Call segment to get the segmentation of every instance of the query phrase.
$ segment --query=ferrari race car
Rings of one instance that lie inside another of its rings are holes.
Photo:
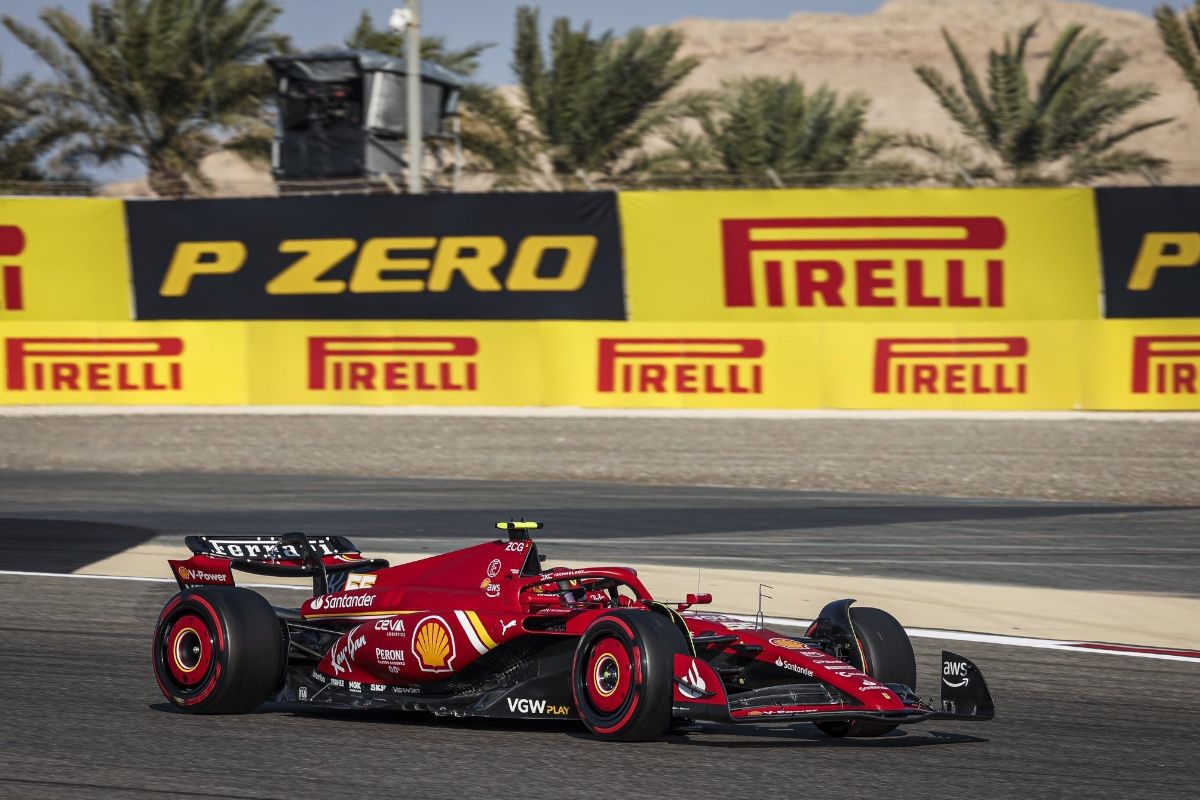
[[[917,696],[915,656],[905,630],[890,614],[843,599],[827,604],[803,636],[782,635],[750,620],[688,610],[712,601],[709,594],[691,594],[672,604],[654,599],[631,567],[546,568],[530,533],[539,523],[503,522],[504,538],[401,565],[363,557],[349,540],[338,536],[186,537],[191,558],[169,561],[181,590],[164,606],[155,626],[152,655],[156,682],[170,703],[193,713],[245,713],[268,701],[346,708],[421,710],[443,715],[531,719],[579,719],[595,736],[624,741],[654,740],[675,727],[704,720],[728,723],[811,721],[831,736],[880,736],[900,725],[934,719],[988,720],[995,710],[982,673],[969,659],[944,651],[938,703]],[[273,607],[260,593],[234,586],[233,569],[260,575],[312,577],[314,594],[298,608]]]

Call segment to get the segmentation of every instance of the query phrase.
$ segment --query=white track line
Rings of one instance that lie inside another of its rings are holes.
[[[1160,653],[1118,650],[1089,649],[1086,645],[1096,643],[1044,639],[937,629],[915,628],[905,628],[912,637],[956,641],[976,642],[1004,646],[1057,650],[1076,653],[1090,653],[1200,663],[1200,652],[1195,656],[1184,656]],[[163,583],[174,584],[175,580],[170,578],[96,575],[85,574],[6,570],[0,570],[1,575]],[[811,620],[784,617],[764,616],[764,624],[780,625],[803,628],[810,624]],[[262,588],[309,591],[309,587],[277,584],[243,583],[238,585],[249,588]],[[742,621],[755,621],[755,615],[723,614],[728,617]],[[1168,649],[1187,649],[1183,648],[1163,648]]]
[[[1005,646],[1057,650],[1077,653],[1081,652],[1200,663],[1200,652],[1195,656],[1185,656],[1162,653],[1122,650],[1089,649],[1088,644],[1107,644],[1064,640],[1058,640],[936,629],[905,627],[911,637],[958,641],[975,642]],[[807,627],[812,620],[781,617],[763,616],[764,624]],[[755,621],[754,615],[725,614],[729,617],[744,621]],[[1187,650],[1187,648],[1155,648],[1163,649]]]
[[[569,418],[643,418],[805,420],[900,420],[1127,421],[1150,422],[1177,421],[1200,422],[1200,412],[1145,412],[1047,411],[860,410],[810,409],[630,409],[557,407],[351,406],[304,405],[290,406],[105,406],[37,405],[0,407],[0,417],[108,416],[125,415],[263,415],[290,416],[313,415],[410,416]]]

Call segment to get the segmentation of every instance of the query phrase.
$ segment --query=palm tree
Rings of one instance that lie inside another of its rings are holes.
[[[1196,0],[1195,5],[1190,9],[1183,9],[1178,16],[1171,7],[1165,4],[1156,8],[1154,14],[1158,29],[1168,55],[1177,63],[1200,99],[1200,0]]]
[[[906,143],[953,165],[964,176],[988,178],[1005,185],[1080,183],[1111,175],[1137,172],[1154,175],[1165,169],[1166,161],[1144,152],[1117,148],[1135,134],[1166,124],[1171,119],[1155,119],[1118,126],[1119,120],[1157,95],[1149,84],[1112,85],[1111,81],[1128,61],[1128,56],[1118,50],[1105,48],[1106,39],[1075,24],[1065,28],[1054,44],[1038,86],[1032,87],[1026,66],[1028,45],[1038,28],[1036,23],[1021,28],[1014,38],[1006,35],[1003,50],[989,50],[986,90],[955,40],[943,29],[943,35],[958,69],[960,86],[956,86],[931,66],[918,66],[915,71],[964,134],[985,155],[982,161],[964,149],[948,147],[928,137],[909,137]]]
[[[30,182],[80,180],[73,164],[52,158],[53,151],[62,141],[80,130],[78,121],[59,116],[51,106],[49,93],[28,74],[22,74],[8,84],[0,83],[0,182]]]
[[[147,167],[149,186],[158,195],[187,194],[189,180],[205,188],[209,184],[198,168],[204,156],[224,145],[252,149],[265,133],[259,115],[273,87],[270,72],[262,63],[263,56],[286,49],[286,40],[269,32],[280,8],[268,0],[97,0],[91,3],[89,23],[86,28],[61,9],[47,8],[38,15],[52,36],[46,36],[6,15],[2,20],[10,32],[51,67],[57,77],[56,100],[63,113],[83,121],[85,129],[64,146],[64,158],[107,164],[132,156]]]
[[[697,104],[695,118],[700,126],[677,125],[667,136],[669,148],[648,158],[656,178],[685,183],[706,183],[717,174],[743,186],[819,186],[833,183],[899,181],[916,169],[899,161],[880,162],[877,157],[892,144],[894,137],[865,127],[869,98],[857,92],[844,97],[826,86],[810,92],[799,79],[757,76],[725,82],[720,93]]]
[[[460,138],[468,168],[495,174],[497,185],[519,182],[522,173],[532,169],[534,156],[529,136],[521,122],[520,110],[506,99],[494,87],[469,80],[463,87],[459,111],[461,126]],[[492,44],[476,43],[461,49],[451,49],[443,36],[422,36],[421,41],[421,58],[449,69],[469,79],[477,72],[479,55]],[[351,49],[371,50],[402,58],[405,52],[405,36],[393,30],[376,28],[368,12],[363,11],[357,25],[344,42]],[[434,151],[443,162],[441,150],[435,144]]]
[[[450,49],[444,36],[421,36],[421,58],[439,65],[468,77],[473,75],[478,69],[478,58],[491,44],[479,43],[457,50]],[[355,50],[369,50],[401,58],[405,52],[406,36],[396,30],[376,28],[368,11],[363,10],[355,28],[345,40],[346,47]]]
[[[517,10],[514,66],[527,110],[552,173],[559,177],[594,174],[612,177],[634,162],[630,159],[651,133],[662,130],[688,110],[688,98],[665,99],[697,65],[697,59],[677,57],[683,35],[670,29],[649,33],[638,27],[619,40],[610,31],[593,38],[588,25],[574,30],[566,17],[555,18],[550,30],[548,53],[542,46],[538,10],[524,5]]]

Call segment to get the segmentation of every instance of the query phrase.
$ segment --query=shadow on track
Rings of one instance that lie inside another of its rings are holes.
[[[767,749],[792,747],[906,748],[989,742],[986,738],[940,731],[928,731],[917,734],[899,729],[883,737],[862,739],[829,737],[808,723],[800,723],[787,726],[737,725],[704,723],[685,733],[670,733],[661,740],[665,744],[730,749]],[[284,718],[352,722],[370,725],[398,725],[407,728],[504,732],[522,736],[564,735],[570,738],[604,745],[629,743],[606,742],[588,733],[578,721],[526,720],[438,717],[431,713],[381,709],[350,710],[267,703],[249,714],[254,715],[277,714]],[[151,710],[173,714],[187,713],[166,702],[148,705]]]

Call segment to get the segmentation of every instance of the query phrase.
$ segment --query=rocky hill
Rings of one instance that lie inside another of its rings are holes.
[[[1200,103],[1174,63],[1164,54],[1153,20],[1141,14],[1091,4],[1053,0],[889,0],[874,13],[866,15],[798,13],[784,20],[749,20],[735,22],[688,18],[672,25],[687,36],[683,53],[700,57],[703,62],[688,79],[688,88],[716,88],[726,78],[739,75],[795,75],[811,86],[824,83],[840,90],[859,90],[872,97],[871,123],[884,128],[957,137],[956,127],[912,71],[916,64],[930,64],[953,78],[957,74],[939,30],[945,26],[984,76],[988,48],[1002,46],[1004,34],[1037,19],[1042,23],[1031,45],[1031,76],[1038,78],[1056,37],[1068,24],[1081,23],[1101,34],[1132,57],[1119,79],[1153,84],[1161,92],[1156,99],[1131,115],[1130,119],[1176,118],[1173,123],[1129,139],[1128,146],[1146,150],[1172,161],[1169,183],[1200,183]]]

